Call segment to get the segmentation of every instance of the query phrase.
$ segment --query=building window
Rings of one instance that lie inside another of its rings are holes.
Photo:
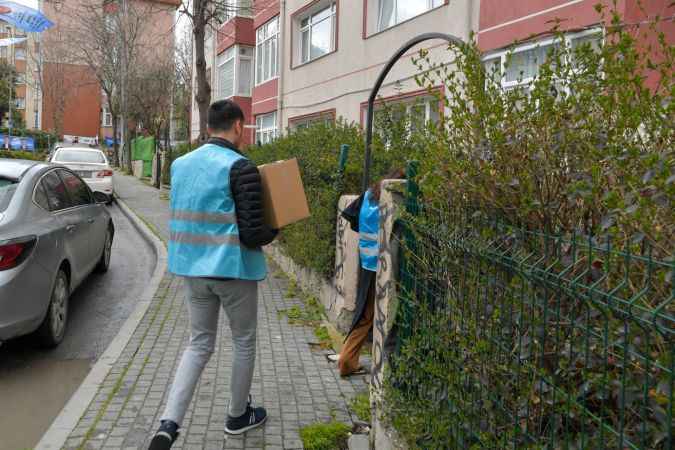
[[[252,0],[227,0],[222,2],[218,2],[215,7],[215,15],[218,22],[222,24],[227,22],[233,18],[238,16],[243,17],[253,17],[253,4]]]
[[[16,60],[25,60],[26,58],[26,52],[25,48],[16,48],[15,51],[15,55],[14,55]]]
[[[324,8],[299,18],[300,44],[300,62],[305,63],[330,53],[335,50],[336,30],[336,6],[335,2],[329,2]]]
[[[495,83],[505,91],[520,89],[531,90],[534,79],[538,76],[540,68],[547,60],[550,52],[563,43],[557,38],[552,38],[520,46],[512,49],[489,53],[482,61],[489,81]],[[585,44],[590,44],[593,49],[598,50],[602,44],[603,36],[602,31],[597,28],[579,33],[568,34],[563,38],[566,46],[573,50]]]
[[[251,47],[237,46],[233,46],[218,56],[217,66],[217,93],[218,99],[226,99],[236,95],[247,97],[251,95],[253,56],[253,51]]]
[[[104,106],[102,112],[102,126],[105,127],[112,127],[113,125],[113,117],[109,110],[107,106]]]
[[[256,116],[256,143],[259,145],[264,145],[273,141],[277,136],[277,113],[275,111],[270,113]]]
[[[25,108],[25,98],[19,97],[18,97],[14,100],[15,108],[18,110],[24,110]]]
[[[335,121],[335,110],[320,112],[312,114],[305,116],[293,118],[289,119],[289,125],[292,130],[299,130],[306,129],[314,125],[319,124],[323,124],[327,126],[332,125]]]
[[[4,47],[0,47],[0,58],[7,59],[8,57],[8,47],[6,46],[2,46]]]
[[[443,5],[445,0],[378,0],[378,15],[377,30],[381,31],[400,23],[422,14],[432,9]]]
[[[15,76],[15,84],[18,85],[24,85],[26,82],[26,78],[25,73],[23,73],[18,72]]]
[[[374,120],[374,130],[380,137],[388,149],[396,136],[405,138],[410,136],[413,132],[422,130],[429,124],[435,124],[440,121],[441,111],[441,101],[437,95],[413,94],[406,98],[387,100],[375,105]],[[363,104],[362,114],[364,127],[367,115],[367,104]]]
[[[277,16],[256,30],[256,85],[266,82],[278,76],[278,48],[279,26],[279,17]]]
[[[238,76],[238,95],[247,97],[251,96],[253,72],[253,63],[252,59],[253,55],[253,50],[249,47],[239,47],[239,51],[238,68],[237,72]]]
[[[234,95],[235,67],[235,47],[231,47],[225,51],[225,52],[218,56],[217,68],[218,86],[218,95],[219,99],[226,99],[231,97]]]

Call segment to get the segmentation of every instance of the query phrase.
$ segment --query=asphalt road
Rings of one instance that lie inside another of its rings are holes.
[[[154,269],[155,260],[151,249],[116,205],[111,210],[116,230],[109,271],[102,275],[94,274],[71,295],[68,326],[64,340],[58,348],[47,351],[40,349],[30,337],[17,339],[0,345],[0,450],[19,450],[31,448],[38,442],[45,431],[87,374],[90,368],[117,334],[122,325],[136,306],[136,302],[149,280]]]

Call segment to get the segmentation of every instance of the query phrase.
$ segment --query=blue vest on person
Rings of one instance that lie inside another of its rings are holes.
[[[359,253],[362,268],[369,271],[376,271],[379,253],[378,239],[379,229],[379,202],[372,198],[371,192],[367,191],[364,196],[359,216]]]
[[[260,281],[267,276],[266,262],[261,249],[249,249],[240,243],[235,206],[230,186],[230,171],[233,164],[244,157],[234,151],[212,144],[206,144],[174,161],[171,167],[170,236],[168,248],[168,270],[179,276],[225,278]]]

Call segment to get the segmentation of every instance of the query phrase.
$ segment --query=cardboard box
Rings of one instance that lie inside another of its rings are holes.
[[[301,177],[297,159],[285,160],[259,166],[263,189],[263,199],[266,221],[269,226],[276,230],[309,217],[310,213]]]

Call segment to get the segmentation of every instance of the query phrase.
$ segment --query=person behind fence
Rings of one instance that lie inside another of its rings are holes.
[[[366,370],[359,364],[359,356],[373,326],[375,299],[375,281],[379,254],[378,239],[380,224],[380,215],[379,204],[381,189],[381,182],[376,182],[365,193],[360,196],[343,211],[342,215],[350,224],[352,230],[359,233],[359,252],[360,268],[358,276],[357,297],[354,318],[340,355],[330,355],[329,360],[337,361],[340,375],[346,377],[353,375],[365,374]],[[403,170],[396,169],[383,179],[402,179],[405,175]]]
[[[241,109],[235,102],[224,100],[213,103],[208,110],[208,129],[210,137],[206,144],[174,161],[171,167],[170,236],[168,252],[168,270],[185,279],[187,309],[189,313],[190,339],[177,369],[159,429],[151,441],[150,450],[169,449],[175,441],[199,379],[214,350],[221,306],[228,317],[234,347],[228,413],[224,431],[229,434],[241,434],[264,423],[268,415],[263,407],[253,407],[250,395],[256,352],[258,282],[266,278],[267,268],[261,247],[272,242],[278,232],[265,225],[263,209],[261,178],[257,168],[238,149],[242,141],[245,119]]]

